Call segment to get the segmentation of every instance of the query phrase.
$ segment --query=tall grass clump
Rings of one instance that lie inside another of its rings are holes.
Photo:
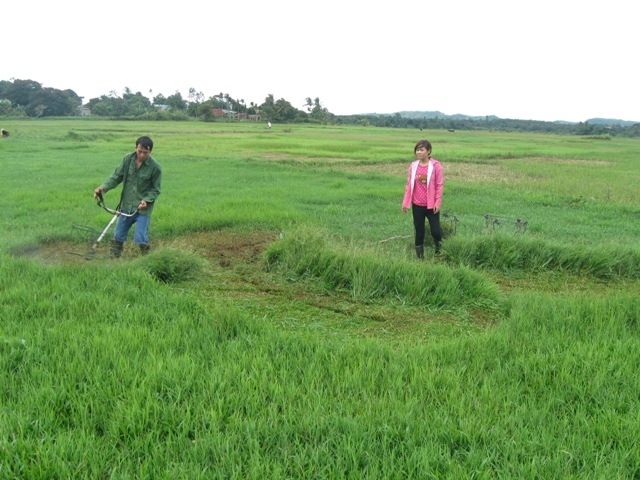
[[[165,283],[177,283],[185,281],[197,279],[204,269],[204,260],[192,252],[182,250],[174,248],[166,248],[153,252],[149,255],[140,258],[138,262],[145,270],[158,280]]]
[[[483,268],[506,272],[519,270],[537,272],[553,270],[603,279],[617,278],[640,279],[640,249],[633,246],[602,244],[596,247],[584,245],[571,245],[564,243],[555,243],[544,239],[496,234],[494,235],[467,237],[455,237],[448,240],[446,246],[447,257],[449,261],[466,265],[472,268]]]
[[[300,276],[308,276],[322,280],[327,289],[348,291],[354,299],[365,301],[380,299],[399,300],[404,303],[442,309],[466,306],[497,308],[503,303],[498,287],[481,274],[466,267],[452,268],[443,264],[413,261],[383,256],[372,250],[360,249],[330,240],[319,231],[311,229],[301,229],[272,244],[266,253],[268,264]]]

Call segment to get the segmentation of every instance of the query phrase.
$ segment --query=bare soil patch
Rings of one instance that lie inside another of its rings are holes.
[[[153,242],[151,250],[168,247],[188,250],[223,267],[241,263],[254,263],[260,260],[262,252],[276,239],[278,234],[274,232],[257,231],[245,232],[226,230],[199,232],[167,240],[163,239]],[[54,241],[39,245],[33,244],[13,249],[12,254],[16,257],[36,258],[47,264],[81,263],[90,260],[104,260],[108,258],[110,240],[108,239],[100,243],[94,255],[89,255],[91,242],[81,243],[66,241]],[[137,258],[140,254],[135,244],[131,241],[127,241],[121,260]]]

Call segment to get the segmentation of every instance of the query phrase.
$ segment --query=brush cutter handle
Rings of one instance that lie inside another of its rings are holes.
[[[132,217],[139,212],[138,208],[135,212],[129,214],[121,212],[120,210],[115,210],[110,208],[105,205],[103,195],[101,191],[98,191],[96,197],[97,205],[102,208],[106,211],[116,216]]]

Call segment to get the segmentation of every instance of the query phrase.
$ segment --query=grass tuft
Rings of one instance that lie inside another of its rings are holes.
[[[597,246],[559,244],[537,238],[530,238],[501,235],[493,235],[473,238],[454,237],[446,242],[446,254],[449,261],[466,265],[472,268],[485,268],[503,272],[518,271],[538,272],[549,271],[558,271],[604,279],[621,278],[640,279],[640,249],[633,246],[609,245],[604,244]]]
[[[204,261],[192,252],[171,248],[167,248],[155,251],[148,255],[140,258],[138,261],[148,272],[158,280],[164,283],[176,283],[193,280],[199,277],[203,270],[204,266]]]

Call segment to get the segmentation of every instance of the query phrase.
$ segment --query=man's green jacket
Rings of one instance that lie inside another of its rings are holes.
[[[151,215],[155,202],[161,191],[161,180],[162,174],[160,165],[156,160],[151,157],[147,158],[140,168],[136,168],[136,152],[125,155],[122,161],[114,171],[105,181],[101,186],[105,192],[114,188],[124,181],[120,207],[121,211],[127,213],[131,213],[135,211],[142,200],[146,201],[148,205],[146,209],[140,210],[139,214],[146,215]]]

